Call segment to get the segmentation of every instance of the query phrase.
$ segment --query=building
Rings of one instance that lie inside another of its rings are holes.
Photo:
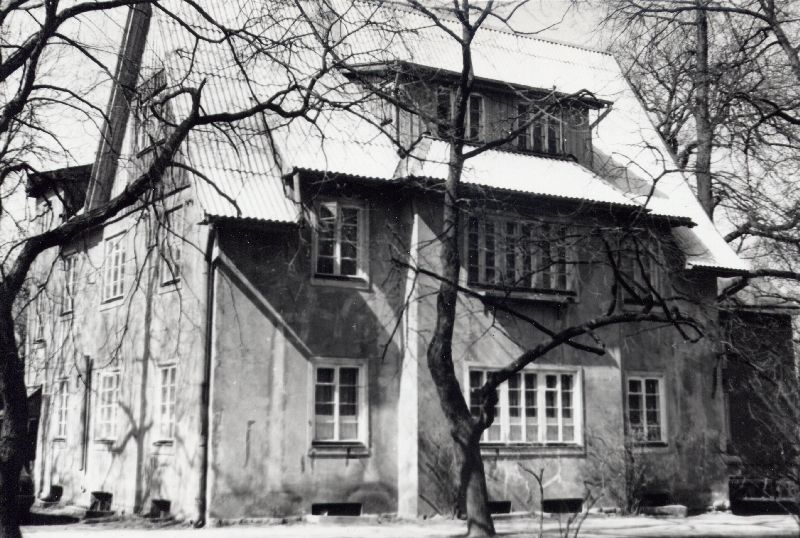
[[[380,33],[356,34],[350,49],[381,53],[360,75],[395,86],[420,115],[370,100],[364,108],[376,122],[341,112],[325,113],[315,128],[300,122],[267,130],[259,121],[245,121],[219,138],[205,130],[191,136],[165,185],[137,207],[41,263],[28,352],[28,383],[44,394],[34,477],[41,496],[60,487],[62,500],[124,511],[164,510],[191,519],[204,504],[211,518],[267,517],[301,513],[398,513],[409,516],[451,511],[454,492],[450,440],[423,357],[434,321],[441,215],[439,186],[447,173],[448,146],[427,119],[448,117],[459,56],[447,38],[414,12],[385,7],[401,23],[418,30],[400,45],[382,42]],[[613,309],[640,309],[677,294],[703,329],[716,328],[716,278],[748,271],[707,219],[683,176],[667,173],[669,154],[611,56],[604,53],[488,29],[475,37],[475,93],[470,100],[467,136],[474,144],[508,130],[539,108],[542,117],[508,143],[472,158],[465,167],[463,282],[454,345],[457,372],[466,391],[544,337],[525,318],[557,330]],[[538,495],[523,467],[545,469],[545,501],[583,501],[587,488],[605,484],[603,503],[622,503],[624,465],[650,466],[642,492],[700,508],[728,495],[723,452],[727,441],[724,401],[719,392],[719,347],[709,338],[698,341],[669,327],[619,325],[598,331],[608,351],[600,357],[562,345],[500,388],[496,422],[485,434],[483,452],[491,499],[516,511],[536,505]],[[143,96],[180,81],[208,80],[204,106],[211,112],[248,104],[249,95],[224,54],[167,16],[141,9],[129,17],[118,73],[136,77]],[[126,135],[103,137],[83,201],[84,211],[104,202],[146,165],[158,138],[145,104],[120,105],[118,87],[109,101],[111,124]],[[32,184],[31,194],[49,218],[60,218],[61,183]],[[279,75],[254,60],[248,71],[272,84]],[[378,127],[388,125],[409,148],[403,153]],[[216,31],[197,19],[188,19],[197,33]],[[208,6],[219,17],[247,17]],[[487,307],[486,296],[513,312]]]

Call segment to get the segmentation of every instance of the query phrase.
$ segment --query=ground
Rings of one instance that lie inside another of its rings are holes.
[[[27,525],[23,527],[23,536],[56,534],[60,537],[127,538],[188,538],[192,536],[203,538],[436,538],[461,536],[465,530],[463,522],[444,519],[419,520],[410,522],[369,520],[352,523],[319,521],[266,526],[253,524],[235,525],[194,530],[183,524],[154,525],[131,519],[95,524],[75,522],[64,525],[69,520],[61,515],[37,520],[45,524]],[[580,537],[732,537],[745,536],[770,537],[799,536],[797,522],[791,516],[736,516],[726,513],[711,513],[685,518],[619,517],[591,516],[583,523]],[[536,518],[497,518],[496,523],[498,535],[507,538],[534,537],[538,531],[539,522]],[[560,537],[558,519],[546,519],[544,525],[545,537]]]

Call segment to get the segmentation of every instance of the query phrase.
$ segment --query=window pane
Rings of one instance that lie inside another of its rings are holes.
[[[468,280],[471,282],[479,282],[479,223],[477,219],[473,217],[469,218],[468,243]]]
[[[658,394],[658,380],[654,379],[647,379],[645,382],[645,390],[647,394]]]
[[[319,257],[317,265],[317,272],[323,274],[333,274],[334,270],[334,266],[333,259],[329,258]]]
[[[340,440],[354,440],[358,438],[358,425],[357,421],[342,419],[340,421],[340,432],[339,430]]]
[[[637,379],[633,379],[629,380],[629,392],[634,393],[640,393],[641,391],[641,381]]]
[[[315,440],[333,440],[334,436],[334,425],[332,421],[325,421],[317,420],[315,424]]]
[[[495,230],[494,223],[490,221],[486,221],[484,224],[484,266],[485,270],[484,281],[486,283],[495,283]]]
[[[333,383],[334,379],[334,374],[335,370],[330,368],[317,368],[317,383]]]
[[[346,276],[357,276],[357,264],[355,259],[342,259],[341,264],[341,275]]]
[[[542,119],[540,116],[533,125],[533,150],[540,153],[544,151],[544,134],[542,126]]]

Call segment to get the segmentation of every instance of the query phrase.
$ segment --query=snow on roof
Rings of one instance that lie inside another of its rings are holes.
[[[614,60],[609,54],[486,28],[479,31],[472,46],[476,77],[499,82],[567,93],[590,90],[597,98],[612,102],[611,111],[599,123],[593,135],[594,162],[592,171],[571,162],[494,150],[468,161],[464,182],[551,197],[628,206],[645,204],[652,214],[691,219],[697,226],[673,228],[676,239],[687,255],[687,266],[742,271],[749,268],[729,247],[703,211],[684,175],[674,170],[673,159]],[[390,140],[367,122],[346,118],[343,113],[329,113],[313,127],[296,121],[290,126],[275,124],[279,119],[265,114],[246,121],[251,136],[247,144],[235,144],[237,151],[215,150],[208,140],[188,152],[207,179],[196,180],[199,201],[209,216],[234,216],[293,223],[298,211],[285,194],[281,176],[298,169],[394,181],[405,167],[424,177],[443,178],[446,143],[430,140],[425,161],[418,168],[402,162]],[[185,28],[157,10],[148,57],[167,68],[172,80],[207,81],[202,105],[205,111],[241,109],[285,86],[292,74],[274,66],[277,59],[299,67],[301,72],[313,73],[316,50],[299,39],[289,52],[277,46],[267,54],[235,58],[216,43],[197,42]],[[370,2],[349,2],[343,29],[365,18],[409,30],[400,33],[375,30],[367,25],[349,34],[344,43],[352,57],[369,66],[398,60],[448,72],[459,72],[461,55],[456,42],[424,16],[406,9],[380,8]],[[233,26],[258,24],[263,6],[256,2],[202,2],[212,16]],[[276,31],[300,34],[307,32],[297,17],[286,16],[272,21],[273,29],[253,28],[260,37]],[[331,73],[318,82],[323,92],[340,92],[344,79]],[[191,30],[214,35],[220,33],[200,18]],[[246,81],[239,75],[243,60],[250,79]],[[230,43],[230,51],[248,44]]]

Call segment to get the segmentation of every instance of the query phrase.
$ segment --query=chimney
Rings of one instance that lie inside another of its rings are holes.
[[[121,44],[114,78],[107,108],[107,120],[105,121],[90,180],[85,206],[88,211],[108,201],[115,176],[131,110],[131,103],[135,95],[135,90],[148,33],[152,12],[151,4],[146,2],[130,7]]]

